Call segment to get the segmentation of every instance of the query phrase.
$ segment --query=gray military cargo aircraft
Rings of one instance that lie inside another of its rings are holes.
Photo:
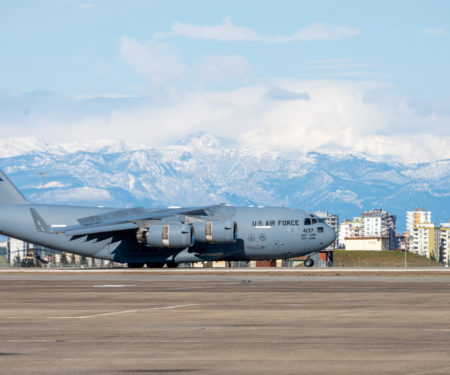
[[[152,209],[138,208],[125,209],[37,204],[30,203],[13,184],[1,170],[0,172],[0,234],[12,237],[53,249],[127,264],[129,268],[154,267],[175,267],[182,263],[223,260],[232,261],[265,260],[280,259],[312,254],[323,249],[336,240],[336,233],[316,215],[304,211],[285,208],[266,207],[262,208],[250,207],[233,207],[221,205],[185,208]],[[310,267],[315,263],[308,257],[304,264]]]

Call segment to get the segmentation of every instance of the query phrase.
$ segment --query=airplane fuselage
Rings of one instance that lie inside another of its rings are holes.
[[[184,248],[153,247],[138,241],[136,237],[136,230],[69,236],[63,233],[55,234],[37,230],[29,208],[34,208],[56,231],[58,227],[77,225],[80,218],[103,214],[118,210],[113,208],[23,204],[2,204],[0,208],[0,233],[5,235],[50,248],[102,259],[125,263],[181,263],[211,260],[230,260],[239,261],[289,258],[309,254],[325,248],[335,240],[336,236],[334,230],[314,215],[304,211],[285,208],[265,207],[264,208],[217,206],[208,210],[208,217],[188,215],[182,219],[188,224],[204,220],[228,220],[236,223],[236,239],[232,243],[220,244],[194,241],[192,246]]]

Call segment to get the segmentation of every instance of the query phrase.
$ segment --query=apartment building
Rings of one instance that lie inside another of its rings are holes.
[[[440,252],[441,244],[441,240],[440,227],[435,225],[435,223],[421,223],[415,225],[412,233],[412,237],[409,250],[410,251],[422,256],[440,261],[441,256]]]
[[[396,216],[391,214],[385,210],[379,209],[373,209],[373,210],[364,212],[361,216],[362,220],[362,237],[384,238],[388,238],[388,249],[390,250],[395,249],[396,243],[395,235],[396,225]]]
[[[406,232],[412,235],[414,229],[418,224],[427,223],[431,223],[431,211],[426,211],[425,208],[416,208],[412,211],[407,211],[406,216]]]
[[[353,220],[345,220],[340,224],[339,229],[338,243],[340,248],[346,247],[346,238],[356,238],[362,236],[362,226],[363,226],[361,217],[354,217]]]
[[[450,222],[446,223],[442,223],[440,227],[440,258],[441,262],[447,265],[449,264],[450,252]]]

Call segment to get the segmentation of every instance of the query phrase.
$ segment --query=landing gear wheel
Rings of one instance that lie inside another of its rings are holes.
[[[144,267],[144,263],[127,263],[129,269],[130,268],[142,268]]]
[[[178,267],[178,263],[172,262],[168,262],[170,263],[166,263],[167,267],[170,268],[176,268]]]
[[[164,264],[164,263],[151,262],[147,262],[146,264],[148,268],[163,268]]]
[[[307,267],[312,267],[314,265],[314,261],[310,258],[307,258],[304,262],[304,266]]]

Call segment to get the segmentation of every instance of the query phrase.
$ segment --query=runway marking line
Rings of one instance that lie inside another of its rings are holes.
[[[92,287],[97,288],[116,288],[129,287],[133,287],[137,285],[131,284],[105,284],[103,285],[95,285]]]
[[[111,316],[137,312],[157,310],[161,310],[174,309],[178,308],[194,306],[199,305],[197,304],[186,304],[182,305],[176,305],[160,307],[156,307],[143,309],[138,309],[128,310],[113,312],[97,314],[80,316],[76,316],[54,317],[46,317],[49,319],[83,319],[99,317],[107,316]]]

